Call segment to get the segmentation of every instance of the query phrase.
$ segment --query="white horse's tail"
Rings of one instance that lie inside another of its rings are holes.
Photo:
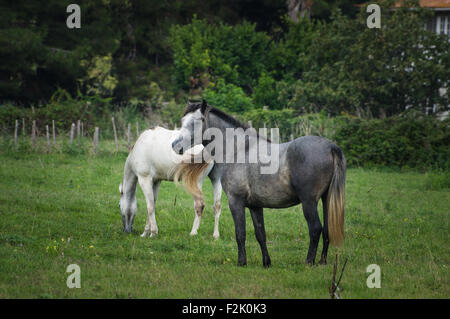
[[[195,163],[194,161],[195,155],[191,155],[191,159],[182,162],[178,167],[174,175],[174,181],[177,185],[180,179],[181,179],[184,187],[192,196],[197,197],[203,197],[201,189],[199,189],[198,184],[199,177],[207,170],[211,163],[203,160],[201,163]]]

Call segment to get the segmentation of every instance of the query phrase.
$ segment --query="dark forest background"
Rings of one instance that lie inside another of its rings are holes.
[[[191,0],[160,1],[126,0],[76,1],[81,8],[81,29],[68,29],[66,8],[72,1],[57,0],[39,1],[0,1],[0,121],[3,132],[11,130],[17,118],[37,119],[39,125],[53,119],[62,130],[78,119],[103,127],[106,133],[111,113],[124,123],[147,118],[153,123],[171,127],[178,124],[187,100],[204,98],[211,104],[235,115],[243,121],[251,120],[256,127],[266,124],[279,127],[283,138],[311,133],[326,136],[342,144],[355,164],[368,163],[400,165],[448,165],[449,145],[448,121],[437,120],[433,114],[448,110],[450,102],[447,91],[450,77],[450,44],[448,36],[429,32],[423,28],[434,12],[419,8],[416,1],[406,1],[404,7],[392,10],[394,1],[378,1],[382,9],[381,29],[369,29],[366,24],[367,16],[364,1],[232,0],[195,1]]]

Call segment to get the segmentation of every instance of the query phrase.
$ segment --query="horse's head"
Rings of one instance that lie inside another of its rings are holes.
[[[124,194],[123,187],[122,182],[119,186],[120,197],[119,206],[121,213],[122,220],[123,224],[123,231],[127,233],[131,233],[134,221],[135,216],[137,211],[137,206],[136,199],[135,197],[129,198],[131,197],[126,195],[128,194]]]
[[[205,116],[205,111],[208,106],[205,100],[201,103],[193,104],[189,104],[182,119],[182,125],[180,130],[181,134],[177,139],[173,141],[172,145],[172,149],[178,154],[183,154],[187,150],[195,146],[195,145],[202,144],[202,139],[203,133],[206,129]]]

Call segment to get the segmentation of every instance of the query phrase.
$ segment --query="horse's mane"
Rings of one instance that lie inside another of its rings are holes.
[[[248,129],[248,126],[244,124],[232,116],[219,109],[208,104],[207,107],[209,107],[209,112],[214,114],[221,118],[222,119],[237,127],[240,127],[244,129]],[[199,102],[201,103],[194,103],[188,104],[188,105],[183,115],[183,116],[187,114],[195,111],[201,108],[203,103]]]
[[[208,104],[207,105],[208,109],[209,107],[209,112],[214,114],[225,121],[236,127],[242,128],[246,131],[249,127],[232,116],[219,109]],[[200,103],[191,103],[187,106],[183,115],[184,116],[189,113],[193,112],[201,108],[202,106],[202,102],[198,102]],[[270,142],[270,140],[268,137],[260,136],[257,131],[257,136],[265,139]]]

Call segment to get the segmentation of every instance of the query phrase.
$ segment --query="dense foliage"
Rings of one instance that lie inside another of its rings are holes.
[[[446,166],[448,136],[445,132],[449,122],[439,122],[433,118],[402,116],[406,109],[419,111],[421,115],[433,107],[438,110],[448,110],[450,103],[447,89],[450,81],[450,42],[446,35],[436,35],[422,28],[433,13],[418,8],[415,0],[404,2],[416,8],[391,10],[393,0],[381,1],[382,21],[380,29],[369,29],[366,24],[368,13],[347,0],[313,1],[311,16],[293,23],[287,16],[286,1],[245,1],[235,2],[215,0],[204,3],[193,1],[131,1],[127,0],[79,1],[82,12],[82,29],[69,29],[65,26],[67,1],[49,0],[45,7],[33,2],[19,0],[12,3],[0,4],[0,122],[2,132],[12,131],[15,119],[35,120],[41,128],[55,119],[57,129],[66,130],[77,120],[86,121],[88,132],[96,124],[109,136],[111,116],[116,116],[119,127],[131,122],[172,126],[178,123],[187,99],[203,97],[211,104],[235,115],[245,122],[250,120],[255,127],[279,127],[283,141],[306,133],[326,136],[342,144],[352,164],[427,165]]]
[[[383,119],[374,119],[366,121],[359,119],[345,119],[336,131],[334,138],[344,151],[350,165],[379,165],[419,167],[450,168],[450,141],[449,120],[440,121],[416,112],[407,112],[401,115]]]

